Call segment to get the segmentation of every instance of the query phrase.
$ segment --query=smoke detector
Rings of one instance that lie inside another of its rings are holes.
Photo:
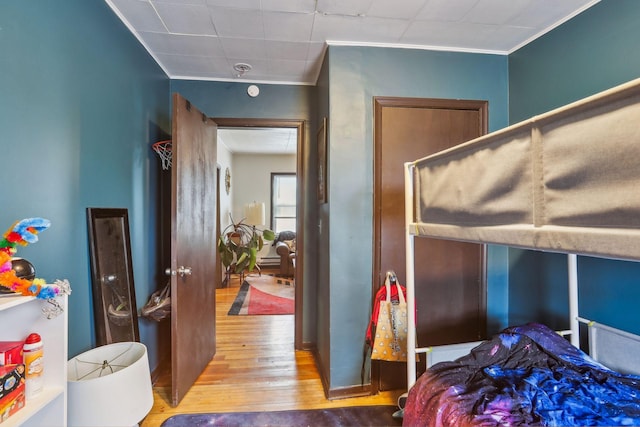
[[[245,63],[238,63],[234,64],[233,69],[237,72],[236,77],[241,77],[252,69],[252,65]]]

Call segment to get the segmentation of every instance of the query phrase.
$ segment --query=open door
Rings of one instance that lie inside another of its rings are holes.
[[[214,356],[216,348],[215,306],[216,236],[216,186],[217,125],[177,93],[173,97],[171,212],[171,288],[172,302],[171,325],[172,405],[178,404]]]

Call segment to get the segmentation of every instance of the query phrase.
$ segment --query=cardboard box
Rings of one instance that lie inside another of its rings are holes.
[[[10,342],[0,341],[0,366],[20,364],[24,363],[23,356],[23,349],[24,341],[14,341]]]
[[[18,364],[14,365],[0,366],[0,424],[25,406],[25,380],[24,376],[25,368],[24,364]]]

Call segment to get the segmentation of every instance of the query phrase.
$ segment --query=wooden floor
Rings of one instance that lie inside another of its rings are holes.
[[[400,392],[382,392],[376,396],[331,400],[326,399],[312,353],[305,351],[294,351],[294,315],[226,316],[237,293],[239,282],[237,277],[230,287],[216,290],[217,354],[179,405],[173,409],[170,404],[170,373],[161,375],[154,386],[154,403],[153,408],[142,423],[141,427],[158,427],[166,419],[176,414],[189,413],[256,411],[267,411],[293,409],[309,409],[360,405],[395,404]]]

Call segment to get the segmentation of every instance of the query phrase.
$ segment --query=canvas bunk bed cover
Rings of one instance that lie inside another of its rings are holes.
[[[414,313],[413,238],[419,236],[493,244],[570,254],[569,259],[572,343],[577,343],[577,289],[576,254],[618,259],[640,260],[640,107],[640,79],[638,79],[449,149],[406,164],[407,285],[409,325],[415,325]],[[415,383],[415,334],[410,330],[408,348],[409,388]]]
[[[409,231],[413,234],[449,239],[500,244],[534,249],[626,259],[640,260],[640,166],[640,79],[626,84],[414,162],[414,188],[416,212]]]

